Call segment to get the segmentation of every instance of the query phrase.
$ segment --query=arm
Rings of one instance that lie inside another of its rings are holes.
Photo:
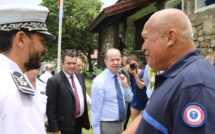
[[[123,134],[135,134],[137,128],[141,120],[142,116],[141,114],[135,118],[130,125],[126,130],[121,133]]]
[[[91,99],[86,90],[85,90],[86,96],[86,100],[88,105],[91,105]],[[85,80],[84,76],[81,74],[80,74],[82,77],[84,83],[83,86],[84,84],[84,89],[87,89],[86,87]]]
[[[56,131],[58,132],[53,132],[53,134],[61,134],[61,131]]]
[[[55,132],[59,131],[59,128],[57,119],[57,115],[56,111],[57,107],[56,105],[57,103],[57,85],[55,81],[53,79],[49,79],[47,83],[46,89],[47,97],[48,97],[47,101],[47,105],[46,112],[48,119],[49,129],[51,132]]]
[[[208,88],[206,86],[202,85],[196,85],[194,86],[189,86],[181,91],[180,95],[178,99],[178,102],[174,103],[173,113],[174,121],[174,125],[172,133],[177,134],[181,134],[185,133],[192,134],[198,134],[214,132],[214,129],[209,126],[214,123],[214,119],[215,115],[214,108],[215,97],[215,93],[214,89]],[[192,115],[190,111],[187,115],[186,112],[193,107],[194,107],[194,111],[201,111],[201,113],[197,113],[198,117],[203,117],[200,119],[201,118],[196,118],[197,122],[193,123]],[[192,127],[188,125],[195,125],[195,129]],[[189,120],[184,118],[189,117]],[[207,115],[207,118],[206,116],[202,115]]]
[[[131,70],[130,68],[129,72],[131,72],[129,73],[133,75],[137,84],[140,89],[144,89],[143,88],[145,85],[145,83],[139,79],[138,74],[136,70]],[[140,69],[136,69],[139,71],[140,71]]]
[[[87,92],[86,93],[87,104],[90,105],[91,105],[91,99]]]
[[[147,64],[144,71],[144,81],[147,88],[149,84],[149,80],[150,81],[148,76],[149,66]]]
[[[119,75],[118,76],[119,80],[122,85],[123,89],[124,87],[125,96],[124,94],[125,101],[130,102],[132,100],[133,96],[133,94],[130,87],[127,82],[127,77],[126,79],[125,75],[121,74]]]
[[[101,111],[103,106],[103,102],[104,92],[102,87],[100,83],[95,80],[94,80],[92,84],[91,93],[91,107],[90,111],[91,113],[92,125],[94,133],[95,134],[100,134],[100,124]]]

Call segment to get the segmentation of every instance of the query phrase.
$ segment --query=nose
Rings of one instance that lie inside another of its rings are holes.
[[[118,60],[116,58],[114,61],[114,64],[118,64]]]
[[[44,49],[43,47],[45,53],[46,51],[47,53],[47,46],[45,45],[43,45]]]
[[[76,67],[75,64],[74,65],[72,62],[71,67]]]
[[[145,50],[145,46],[143,42],[141,50],[144,52]]]

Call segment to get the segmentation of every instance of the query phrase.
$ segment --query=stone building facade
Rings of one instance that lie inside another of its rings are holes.
[[[212,48],[215,47],[215,1],[209,0],[167,0],[159,3],[157,7],[157,11],[166,8],[174,8],[176,7],[182,10],[189,18],[192,24],[193,31],[194,35],[194,41],[197,47],[201,49],[201,53],[204,57],[208,55],[212,55]]]
[[[138,57],[141,66],[145,64],[145,60],[143,52],[141,51],[141,47],[144,41],[141,36],[141,32],[143,27],[145,23],[152,14],[157,11],[167,8],[177,8],[183,11],[188,16],[191,21],[194,35],[194,41],[197,47],[201,49],[201,52],[204,57],[208,55],[212,55],[212,48],[215,47],[215,0],[134,0],[120,0],[115,4],[106,8],[102,11],[90,26],[88,31],[98,33],[99,36],[98,41],[98,60],[101,67],[105,66],[103,62],[104,56],[104,52],[109,48],[116,47],[117,41],[118,36],[122,38],[123,42],[128,46],[130,52],[135,53]]]
[[[201,52],[203,56],[205,56],[209,54],[212,54],[212,48],[215,47],[215,7],[209,8],[205,7],[205,10],[203,11],[194,11],[197,10],[194,5],[196,5],[197,0],[188,0],[183,4],[185,5],[184,10],[185,13],[187,14],[191,21],[193,29],[195,45],[199,48],[201,48]],[[214,4],[210,6],[214,6],[215,4]]]

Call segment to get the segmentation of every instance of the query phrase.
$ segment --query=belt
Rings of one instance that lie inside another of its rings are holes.
[[[117,120],[115,121],[102,121],[100,122],[109,123],[121,123],[123,121]]]

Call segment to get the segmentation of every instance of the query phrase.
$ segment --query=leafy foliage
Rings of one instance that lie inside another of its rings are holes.
[[[74,50],[78,52],[80,51],[88,58],[89,66],[89,71],[92,71],[91,61],[91,57],[90,56],[94,51],[97,47],[97,36],[96,34],[88,33],[86,30],[100,11],[102,5],[101,1],[97,0],[64,0],[64,5],[63,3],[64,10],[64,14],[62,28],[62,42],[61,47],[62,45],[62,51],[69,49],[70,50]],[[47,7],[48,7],[50,11],[49,18],[47,22],[47,26],[50,32],[55,35],[58,36],[58,29],[59,25],[58,12],[59,12],[57,0],[42,0],[44,1],[40,4]],[[57,38],[56,40],[51,42],[47,44],[48,51],[45,56],[45,60],[49,61],[55,58],[57,58],[58,44]]]

